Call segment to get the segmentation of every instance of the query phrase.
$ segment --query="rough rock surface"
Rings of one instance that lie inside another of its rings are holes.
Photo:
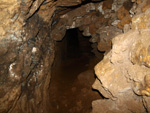
[[[1,10],[0,12],[1,16],[0,18],[1,22],[0,27],[0,76],[1,74],[0,81],[0,112],[4,113],[7,112],[18,112],[18,113],[22,112],[31,113],[36,112],[36,113],[40,112],[44,112],[44,113],[48,112],[47,108],[48,93],[48,89],[50,81],[51,64],[52,64],[54,57],[54,44],[53,37],[50,36],[51,28],[56,24],[59,19],[55,17],[58,13],[64,10],[66,8],[58,8],[58,6],[72,6],[77,5],[82,2],[78,0],[71,1],[65,0],[64,1],[60,0],[55,1],[51,0],[10,0],[8,1],[4,0],[0,0],[0,6]],[[89,3],[79,15],[81,9],[75,10],[72,16],[79,17],[92,11],[94,5]],[[90,15],[85,17],[87,18],[94,17],[96,13],[90,13]],[[63,31],[61,33],[65,33],[64,27],[60,26]],[[70,15],[70,21],[72,21],[73,17],[72,19]],[[63,18],[60,22],[59,23],[63,22]],[[93,21],[94,20],[89,20],[89,22]],[[70,24],[68,22],[68,27]]]
[[[41,0],[34,1],[26,0],[28,1],[12,0],[7,1],[5,0],[0,0],[0,6],[2,10],[0,11],[1,15],[0,20],[1,20],[0,29],[0,83],[0,113],[12,112],[16,113],[27,112],[25,113],[34,112],[46,112],[47,92],[50,80],[50,73],[49,66],[50,68],[54,57],[54,46],[53,39],[49,37],[49,32],[50,26],[40,18],[38,14],[35,14],[39,7],[43,1]]]
[[[113,37],[120,33],[122,33],[122,30],[118,29],[117,24],[113,21],[116,21],[117,11],[113,12],[111,8],[112,4],[112,0],[108,0],[108,1],[97,3],[90,3],[77,8],[71,11],[60,16],[61,17],[57,20],[53,21],[52,25],[52,30],[51,37],[53,37],[55,41],[56,40],[62,40],[62,39],[64,36],[67,29],[70,29],[79,27],[80,30],[83,31],[83,35],[86,36],[91,36],[90,42],[94,43],[98,43],[98,50],[103,51],[107,51],[111,49],[111,41]],[[123,3],[122,1],[122,7],[123,5],[124,1]],[[106,4],[110,6],[107,6],[106,8]],[[112,29],[116,31],[115,32],[113,31],[112,30]],[[122,13],[121,11],[119,14]],[[113,26],[110,25],[112,24]],[[118,6],[117,4],[116,6]],[[127,24],[126,22],[125,24]]]
[[[149,51],[150,41],[149,34],[150,36],[149,22],[150,10],[147,10],[146,12],[133,17],[132,22],[132,29],[126,33],[124,34],[119,35],[114,38],[113,39],[112,44],[113,42],[112,50],[108,53],[107,54],[102,61],[95,66],[95,72],[97,76],[97,79],[93,85],[93,88],[97,89],[104,97],[109,98],[107,99],[101,100],[97,100],[92,103],[93,107],[93,113],[98,113],[98,111],[103,111],[103,113],[111,112],[116,113],[134,113],[132,112],[141,113],[145,113],[146,111],[150,112],[149,106],[150,87],[149,85],[150,81],[150,74],[149,76],[150,70]]]
[[[132,0],[132,4],[129,0],[108,0],[98,3],[90,3],[80,6],[81,2],[86,3],[86,0],[8,0],[1,0],[0,3],[0,46],[0,112],[3,113],[9,112],[20,113],[37,113],[41,112],[48,113],[47,105],[48,95],[48,90],[50,79],[51,66],[54,58],[54,52],[55,40],[62,40],[63,37],[67,29],[79,27],[79,29],[83,31],[83,35],[87,36],[91,36],[90,42],[94,43],[93,46],[93,50],[97,55],[97,46],[100,51],[107,51],[103,60],[95,68],[95,70],[97,77],[96,81],[93,86],[95,89],[99,90],[102,95],[109,99],[105,100],[97,100],[93,102],[93,113],[98,112],[103,110],[103,113],[108,112],[122,112],[126,113],[135,112],[139,113],[146,112],[150,112],[150,98],[149,100],[150,92],[150,74],[149,70],[150,66],[150,57],[149,52],[150,48],[149,31],[149,23],[150,11],[147,10],[150,6],[149,0]],[[115,37],[115,36],[122,32],[126,33]],[[68,6],[76,6],[72,8]]]

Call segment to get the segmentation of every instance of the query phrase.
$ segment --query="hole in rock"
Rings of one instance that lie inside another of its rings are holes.
[[[94,67],[101,59],[96,57],[91,51],[92,51],[91,44],[89,41],[90,37],[85,37],[81,34],[83,33],[76,28],[74,29],[67,30],[65,37],[61,41],[57,42],[56,43],[56,53],[54,63],[52,69],[52,74],[50,88],[50,108],[52,113],[88,113],[91,111],[92,101],[101,98],[98,92],[92,90],[92,84],[94,83],[95,79],[94,71]],[[100,57],[103,58],[103,52]]]

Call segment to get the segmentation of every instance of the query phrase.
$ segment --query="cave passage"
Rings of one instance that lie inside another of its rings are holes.
[[[66,34],[62,41],[56,42],[56,49],[55,47],[56,53],[54,63],[52,69],[52,74],[50,88],[50,109],[52,113],[88,113],[92,110],[91,105],[93,100],[99,99],[101,98],[98,92],[92,91],[92,84],[93,84],[95,80],[94,71],[93,69],[95,65],[99,62],[99,59],[91,52],[92,50],[89,40],[90,37],[84,37],[79,29],[76,28],[74,29],[67,30]]]

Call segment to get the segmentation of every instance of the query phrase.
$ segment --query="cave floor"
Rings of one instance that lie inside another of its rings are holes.
[[[91,105],[93,100],[100,99],[101,97],[98,93],[98,92],[92,90],[92,84],[94,83],[95,79],[94,71],[93,69],[96,64],[98,61],[98,59],[93,55],[86,54],[79,57],[73,58],[68,58],[68,59],[63,61],[59,67],[53,67],[52,71],[52,75],[50,87],[50,103],[49,110],[50,108],[50,113],[90,113],[92,108]]]

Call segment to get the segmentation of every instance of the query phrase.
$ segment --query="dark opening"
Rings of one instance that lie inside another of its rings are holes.
[[[93,84],[95,80],[94,71],[94,66],[101,60],[95,56],[91,51],[93,50],[89,41],[90,37],[85,37],[83,36],[81,31],[80,31],[76,28],[77,29],[73,29],[67,30],[66,34],[62,41],[56,42],[56,54],[54,64],[52,68],[52,75],[50,87],[50,106],[53,113],[89,113],[91,110],[91,105],[93,100],[100,99],[100,95],[96,91],[92,91],[92,84]]]

